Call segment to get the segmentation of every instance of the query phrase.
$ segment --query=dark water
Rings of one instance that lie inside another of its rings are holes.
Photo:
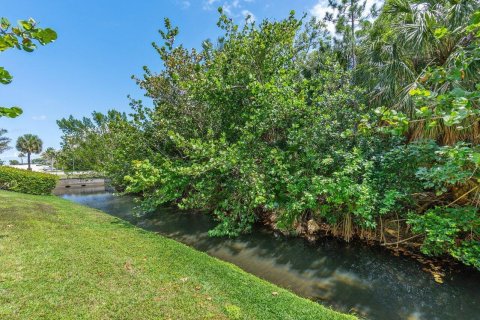
[[[251,234],[232,239],[209,238],[207,232],[215,224],[208,215],[187,213],[172,209],[161,209],[145,218],[135,218],[132,214],[134,204],[132,198],[115,196],[106,192],[84,194],[67,194],[62,197],[106,212],[146,229],[155,231],[196,248],[218,258],[235,264],[248,272],[340,311],[353,312],[368,319],[394,320],[399,319],[453,319],[458,320],[480,319],[480,272],[470,270],[458,271],[446,276],[443,284],[435,283],[431,275],[422,271],[422,266],[417,262],[406,257],[397,257],[379,247],[371,247],[359,244],[347,244],[333,240],[323,240],[311,245],[300,238],[287,238],[259,229]]]

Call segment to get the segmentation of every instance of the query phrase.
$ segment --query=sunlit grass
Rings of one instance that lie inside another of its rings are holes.
[[[78,205],[59,198],[22,195],[0,190],[0,319],[219,319],[354,319],[330,310],[308,300],[300,298],[291,293],[244,272],[235,266],[218,260],[179,243],[150,232],[144,231],[101,212]]]

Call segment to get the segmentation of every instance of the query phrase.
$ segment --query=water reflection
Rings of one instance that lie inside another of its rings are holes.
[[[157,232],[187,244],[218,258],[234,263],[246,271],[307,297],[344,312],[353,312],[371,319],[480,319],[480,272],[462,271],[448,275],[442,285],[435,283],[431,276],[421,270],[422,266],[409,258],[393,256],[381,248],[365,246],[360,244],[347,244],[329,239],[325,239],[314,244],[310,244],[298,238],[286,238],[258,228],[251,234],[232,239],[208,237],[207,232],[215,224],[208,215],[187,213],[168,208],[161,209],[146,217],[139,219],[132,215],[134,205],[132,197],[117,197],[103,192],[94,194],[64,195],[64,198],[96,208],[126,220],[143,228]]]
[[[59,195],[61,196],[67,194],[87,194],[85,195],[98,194],[105,193],[106,191],[106,186],[104,185],[87,185],[89,186],[81,185],[74,185],[72,186],[57,186],[53,191],[54,195]]]

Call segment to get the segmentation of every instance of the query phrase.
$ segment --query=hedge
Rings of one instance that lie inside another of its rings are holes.
[[[49,195],[55,187],[59,177],[55,175],[18,169],[4,166],[0,166],[0,189],[8,190],[22,193],[38,195]]]

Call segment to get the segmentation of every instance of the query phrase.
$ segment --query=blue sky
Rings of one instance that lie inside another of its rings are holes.
[[[0,53],[0,65],[6,68],[14,77],[12,84],[0,86],[0,105],[5,106],[17,105],[23,108],[25,114],[15,119],[0,118],[0,127],[9,130],[8,136],[12,139],[12,148],[17,137],[26,133],[38,134],[44,142],[44,147],[59,148],[60,134],[55,121],[71,114],[77,117],[88,116],[94,111],[105,111],[113,108],[123,111],[129,111],[127,95],[142,99],[143,93],[130,77],[134,75],[142,75],[142,66],[147,65],[152,70],[161,70],[161,63],[151,43],[159,40],[158,30],[163,26],[163,17],[169,17],[173,24],[181,27],[178,41],[189,47],[198,47],[203,39],[215,39],[218,34],[216,23],[218,16],[217,8],[222,5],[226,12],[239,23],[243,21],[244,15],[250,13],[258,20],[265,18],[280,19],[288,16],[289,11],[293,9],[299,15],[303,12],[321,16],[327,1],[311,0],[288,1],[284,0],[190,0],[135,1],[79,0],[10,1],[0,0],[2,16],[13,22],[32,17],[38,22],[40,27],[50,27],[58,32],[58,40],[31,53],[12,50]],[[17,151],[12,149],[0,155],[0,159],[6,160],[15,158]]]

